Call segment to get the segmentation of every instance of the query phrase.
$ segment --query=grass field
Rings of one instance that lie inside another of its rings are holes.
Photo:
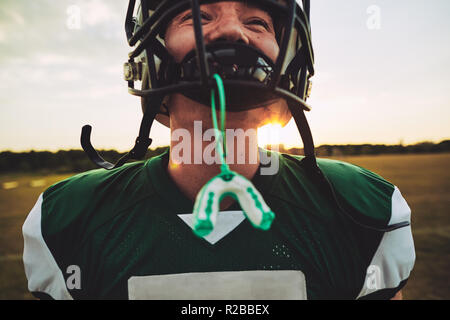
[[[416,251],[416,264],[409,281],[404,290],[404,299],[450,299],[450,154],[437,154],[433,155],[391,155],[346,157],[338,159],[359,165],[377,173],[398,186],[412,210],[412,225]],[[26,288],[26,281],[23,269],[22,259],[23,241],[21,230],[22,225],[28,213],[36,201],[40,193],[52,184],[71,175],[52,175],[48,176],[32,175],[0,175],[0,299],[32,299]]]

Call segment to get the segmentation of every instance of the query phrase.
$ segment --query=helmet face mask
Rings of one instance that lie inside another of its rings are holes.
[[[281,98],[307,111],[311,108],[305,103],[309,78],[313,73],[313,54],[310,36],[309,19],[303,9],[307,1],[303,1],[302,7],[292,0],[286,1],[267,0],[243,1],[261,8],[275,17],[276,35],[280,49],[277,61],[271,61],[261,50],[239,42],[205,43],[202,31],[195,30],[196,44],[195,50],[187,54],[181,63],[177,63],[167,50],[163,39],[165,28],[175,16],[186,10],[192,10],[195,29],[195,15],[193,3],[205,4],[219,1],[192,1],[188,0],[174,1],[168,0],[156,1],[142,0],[137,11],[137,17],[133,18],[131,14],[134,10],[135,1],[131,0],[126,23],[129,44],[135,48],[130,54],[130,58],[126,65],[128,69],[141,69],[142,73],[136,72],[137,77],[125,77],[129,84],[129,93],[142,97],[143,112],[150,108],[157,108],[159,113],[163,113],[164,98],[173,93],[180,93],[204,105],[209,105],[210,89],[213,85],[212,74],[217,73],[223,78],[227,96],[227,111],[240,111],[255,108]],[[140,80],[142,88],[136,89],[133,80]]]
[[[271,60],[261,51],[244,44],[224,42],[216,42],[205,46],[208,68],[211,74],[219,74],[224,81],[229,81],[226,90],[227,111],[233,112],[251,109],[277,99],[276,95],[269,91],[251,87],[252,83],[268,85],[275,66]],[[198,81],[201,75],[198,67],[195,49],[187,54],[180,64],[176,64],[160,69],[160,74],[167,73],[167,78],[162,77],[159,79],[167,79],[167,84],[185,82],[191,82]],[[181,92],[183,95],[204,105],[208,105],[210,101],[210,92],[201,88],[195,88]],[[241,84],[247,85],[245,93],[243,95]]]

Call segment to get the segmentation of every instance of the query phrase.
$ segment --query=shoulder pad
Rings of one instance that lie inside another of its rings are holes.
[[[48,188],[43,194],[42,213],[42,219],[43,233],[49,236],[61,232],[71,225],[76,224],[77,228],[71,228],[83,233],[88,234],[131,204],[147,196],[151,193],[150,187],[144,161],[129,163],[113,170],[98,169],[89,171],[79,174],[57,183]]]
[[[365,225],[376,228],[385,229],[394,224],[391,220],[393,208],[394,192],[396,188],[393,184],[384,179],[380,176],[364,168],[351,164],[345,162],[327,159],[318,159],[318,165],[331,184],[337,196],[340,203],[347,212],[357,221]]]

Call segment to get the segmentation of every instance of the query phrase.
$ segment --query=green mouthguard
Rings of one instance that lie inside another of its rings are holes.
[[[221,124],[220,131],[218,127],[215,102],[215,90],[211,89],[211,99],[212,119],[215,132],[216,149],[219,154],[221,165],[221,173],[215,176],[204,185],[197,195],[194,207],[194,233],[200,237],[206,236],[212,232],[216,223],[221,201],[225,197],[230,196],[238,201],[245,215],[254,227],[264,230],[269,230],[275,215],[265,202],[263,198],[259,192],[250,181],[243,176],[231,170],[225,160],[226,149],[225,134],[225,93],[222,80],[218,74],[214,74],[217,86],[220,103]]]

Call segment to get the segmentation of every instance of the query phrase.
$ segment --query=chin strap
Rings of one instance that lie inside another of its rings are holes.
[[[225,94],[222,80],[219,75],[213,74],[216,81],[220,101],[221,121],[221,126],[219,131],[216,113],[215,100],[215,89],[211,90],[211,99],[212,119],[215,131],[216,150],[219,155],[221,163],[221,173],[215,176],[204,185],[197,195],[194,207],[194,233],[201,237],[208,235],[214,228],[220,208],[220,203],[225,196],[230,196],[239,202],[246,216],[254,227],[267,231],[270,227],[275,215],[268,206],[259,192],[249,180],[243,176],[231,170],[225,160],[226,149],[225,136]]]
[[[312,173],[317,175],[321,175],[322,173],[317,164],[313,139],[309,125],[304,112],[302,108],[296,104],[288,103],[289,108],[293,117],[295,121],[303,143],[304,149],[304,153],[305,157],[302,161],[307,168],[309,173]]]
[[[82,127],[81,140],[81,144],[83,149],[93,163],[94,162],[98,167],[110,170],[120,167],[130,159],[140,160],[144,157],[152,141],[149,137],[151,127],[156,115],[155,108],[148,108],[142,119],[139,134],[135,142],[135,147],[122,157],[114,164],[107,161],[101,157],[92,145],[90,140],[92,128],[89,124]]]

